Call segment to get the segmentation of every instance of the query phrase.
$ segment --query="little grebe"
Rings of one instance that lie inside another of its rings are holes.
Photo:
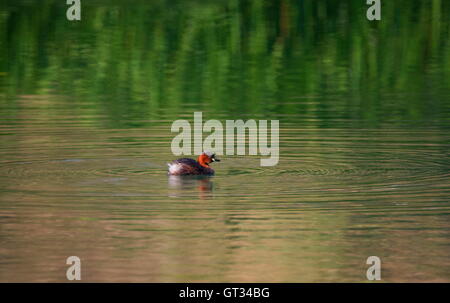
[[[175,160],[168,164],[169,168],[168,169],[168,174],[171,175],[213,175],[214,171],[209,165],[210,163],[215,162],[220,162],[220,160],[216,158],[215,154],[207,151],[204,151],[197,159],[197,161],[189,158],[182,158]]]

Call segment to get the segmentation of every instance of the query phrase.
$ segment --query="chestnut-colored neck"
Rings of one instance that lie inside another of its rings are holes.
[[[202,154],[197,158],[198,163],[202,166],[208,168],[209,166],[207,160],[208,162],[208,157],[206,155]]]

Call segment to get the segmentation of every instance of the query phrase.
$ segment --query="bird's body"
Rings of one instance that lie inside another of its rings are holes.
[[[213,162],[221,160],[215,158],[215,154],[208,152],[204,152],[198,157],[197,161],[193,159],[187,158],[182,158],[175,160],[168,164],[168,174],[171,175],[214,175],[214,171],[209,165],[209,163]]]

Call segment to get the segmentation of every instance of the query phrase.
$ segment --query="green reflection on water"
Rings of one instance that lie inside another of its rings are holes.
[[[0,16],[2,49],[0,53],[2,98],[8,100],[19,94],[64,94],[69,102],[76,100],[89,101],[89,107],[103,117],[111,127],[140,127],[146,125],[146,119],[164,116],[173,119],[188,109],[210,112],[212,118],[216,114],[269,116],[274,118],[288,115],[285,120],[296,122],[303,115],[309,115],[308,125],[319,127],[342,126],[379,126],[385,123],[429,124],[440,127],[448,125],[450,70],[449,22],[444,13],[450,10],[448,1],[384,1],[382,9],[382,22],[369,22],[366,18],[367,6],[364,1],[231,1],[141,1],[122,4],[118,1],[91,1],[82,4],[82,22],[70,22],[65,19],[66,6],[57,1],[7,1]]]

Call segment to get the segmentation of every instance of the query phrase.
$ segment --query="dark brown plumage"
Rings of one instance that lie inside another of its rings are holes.
[[[212,162],[221,161],[215,157],[215,154],[208,152],[204,152],[198,157],[197,161],[193,159],[187,158],[181,158],[168,163],[169,169],[168,175],[214,175],[214,170],[208,165]]]

